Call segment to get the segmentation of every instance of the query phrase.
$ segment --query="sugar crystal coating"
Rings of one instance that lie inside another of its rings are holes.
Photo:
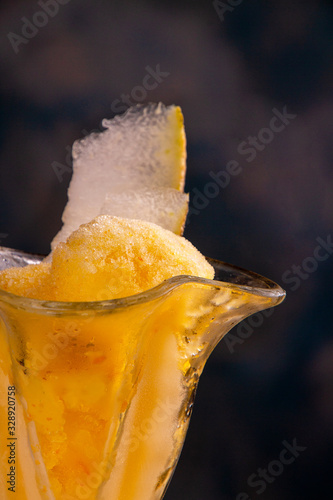
[[[72,152],[73,160],[73,175],[68,192],[69,199],[62,217],[64,225],[52,242],[52,249],[60,242],[66,241],[67,237],[83,223],[87,223],[99,214],[107,196],[111,197],[127,191],[145,189],[153,189],[166,187],[183,191],[186,165],[185,134],[182,114],[179,107],[151,103],[146,105],[137,105],[130,108],[122,115],[116,116],[111,120],[103,120],[104,131],[98,134],[94,133],[74,143]],[[131,204],[133,208],[131,216],[140,210],[132,200]],[[112,206],[110,215],[120,215],[112,212]]]

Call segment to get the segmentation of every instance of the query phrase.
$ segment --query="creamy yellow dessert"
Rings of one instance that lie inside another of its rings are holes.
[[[42,300],[74,302],[104,300],[125,297],[145,291],[161,283],[172,276],[189,275],[213,279],[214,271],[212,267],[192,244],[184,238],[149,222],[102,215],[83,225],[69,237],[66,243],[60,243],[51,254],[51,262],[27,266],[23,268],[12,268],[0,273],[0,288],[15,294]]]
[[[178,440],[175,423],[186,392],[183,382],[184,365],[178,343],[186,324],[185,303],[192,298],[190,293],[187,298],[174,298],[134,301],[118,307],[69,306],[50,308],[34,306],[15,310],[2,306],[10,319],[13,334],[8,337],[13,367],[3,353],[1,360],[0,375],[3,386],[16,383],[17,387],[20,444],[15,497],[19,500],[125,499],[148,498],[174,455]],[[195,275],[213,279],[214,270],[190,243],[176,234],[182,234],[188,207],[188,195],[183,193],[186,166],[185,133],[181,108],[160,104],[131,107],[125,114],[103,122],[105,131],[76,142],[73,147],[73,177],[68,191],[69,199],[63,215],[64,225],[52,242],[53,253],[41,264],[6,270],[0,274],[0,289],[27,298],[64,303],[98,301],[128,297],[150,289],[177,275]],[[6,418],[6,402],[1,400],[0,420]],[[153,423],[153,428],[148,432],[140,427]],[[163,420],[162,433],[154,418]],[[0,484],[1,495],[9,494],[7,489]],[[141,472],[149,464],[149,474]],[[9,464],[1,461],[4,471]]]
[[[108,493],[105,498],[129,500],[139,494],[140,470],[151,454],[157,470],[162,470],[175,445],[172,429],[165,433],[165,447],[161,451],[155,443],[177,418],[172,418],[184,398],[182,352],[178,349],[177,338],[186,326],[186,306],[191,299],[190,295],[174,299],[174,306],[144,303],[132,308],[125,308],[112,315],[100,316],[92,314],[87,321],[73,316],[57,318],[17,311],[15,321],[24,324],[19,341],[14,347],[20,360],[20,371],[16,374],[21,386],[21,395],[26,403],[26,417],[33,426],[29,431],[36,463],[44,469],[44,477],[40,470],[40,482],[58,498],[79,498],[96,499],[102,484],[116,465],[113,478],[107,488],[118,488],[118,492]],[[190,275],[213,279],[214,270],[201,254],[184,238],[154,224],[104,215],[82,226],[69,237],[66,243],[60,243],[52,253],[50,262],[9,269],[0,273],[0,288],[11,293],[41,300],[70,302],[103,300],[126,297],[148,290],[175,275]],[[127,417],[124,444],[117,452],[118,462],[115,449],[119,426],[132,398],[132,415]],[[156,416],[165,422],[161,433],[151,416],[156,408]],[[142,423],[153,430],[146,436],[141,428]],[[142,362],[149,369],[148,376],[142,374]],[[133,361],[141,355],[142,359],[136,368]],[[144,392],[136,402],[134,395],[140,391]],[[119,453],[128,456],[119,462]],[[160,309],[158,315],[154,316],[154,309]],[[126,465],[126,472],[126,481],[122,470]],[[141,376],[144,389],[138,384]],[[147,477],[156,480],[152,472]],[[152,488],[148,481],[147,493]]]

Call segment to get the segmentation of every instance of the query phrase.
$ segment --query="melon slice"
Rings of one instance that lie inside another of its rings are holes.
[[[167,226],[177,233],[181,233],[186,215],[188,200],[185,195],[171,194],[170,189],[183,193],[186,165],[186,142],[182,114],[180,108],[174,105],[168,106],[160,104],[137,105],[131,108],[124,114],[111,120],[103,120],[103,126],[107,129],[101,133],[94,133],[73,144],[73,174],[68,193],[69,200],[65,208],[62,218],[64,225],[52,242],[52,248],[65,239],[82,224],[88,222],[101,213],[143,219],[148,217],[151,222]],[[144,193],[141,198],[139,190],[147,190],[155,193],[151,196]],[[163,214],[173,213],[171,224]],[[113,213],[113,206],[117,206],[117,213]],[[121,209],[126,205],[126,215]]]

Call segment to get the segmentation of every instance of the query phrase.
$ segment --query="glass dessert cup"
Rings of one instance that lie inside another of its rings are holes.
[[[0,331],[1,335],[0,384],[1,397],[0,412],[1,437],[0,448],[0,495],[1,499],[38,500],[158,500],[163,497],[179,457],[191,414],[196,388],[205,363],[215,346],[232,327],[251,314],[279,304],[284,298],[285,292],[270,280],[231,265],[208,259],[215,269],[217,277],[213,280],[189,276],[174,277],[145,292],[122,299],[78,303],[49,302],[19,297],[0,290]],[[39,261],[39,257],[0,247],[0,268],[20,266]],[[15,394],[14,418],[9,420],[9,391]],[[15,483],[15,492],[8,490],[11,485],[7,478]],[[14,458],[14,470],[10,469],[9,458]]]

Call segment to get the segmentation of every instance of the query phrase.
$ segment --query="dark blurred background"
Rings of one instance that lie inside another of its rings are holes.
[[[287,300],[267,318],[259,314],[234,329],[229,341],[223,340],[210,358],[201,381],[188,436],[179,464],[166,496],[166,500],[244,500],[260,496],[266,500],[332,498],[331,471],[333,460],[333,355],[332,314],[328,311],[332,300],[333,242],[333,5],[325,0],[181,1],[140,2],[91,0],[33,1],[1,0],[0,95],[0,178],[0,245],[46,254],[51,240],[61,226],[61,216],[71,175],[69,150],[73,141],[100,127],[101,120],[126,108],[126,99],[133,103],[153,101],[178,104],[183,108],[188,144],[187,190],[191,195],[191,215],[184,234],[205,254],[256,271],[280,283],[287,291]],[[300,447],[293,463],[282,465],[277,462],[287,443]],[[158,74],[156,89],[144,89],[144,76],[151,70]]]

